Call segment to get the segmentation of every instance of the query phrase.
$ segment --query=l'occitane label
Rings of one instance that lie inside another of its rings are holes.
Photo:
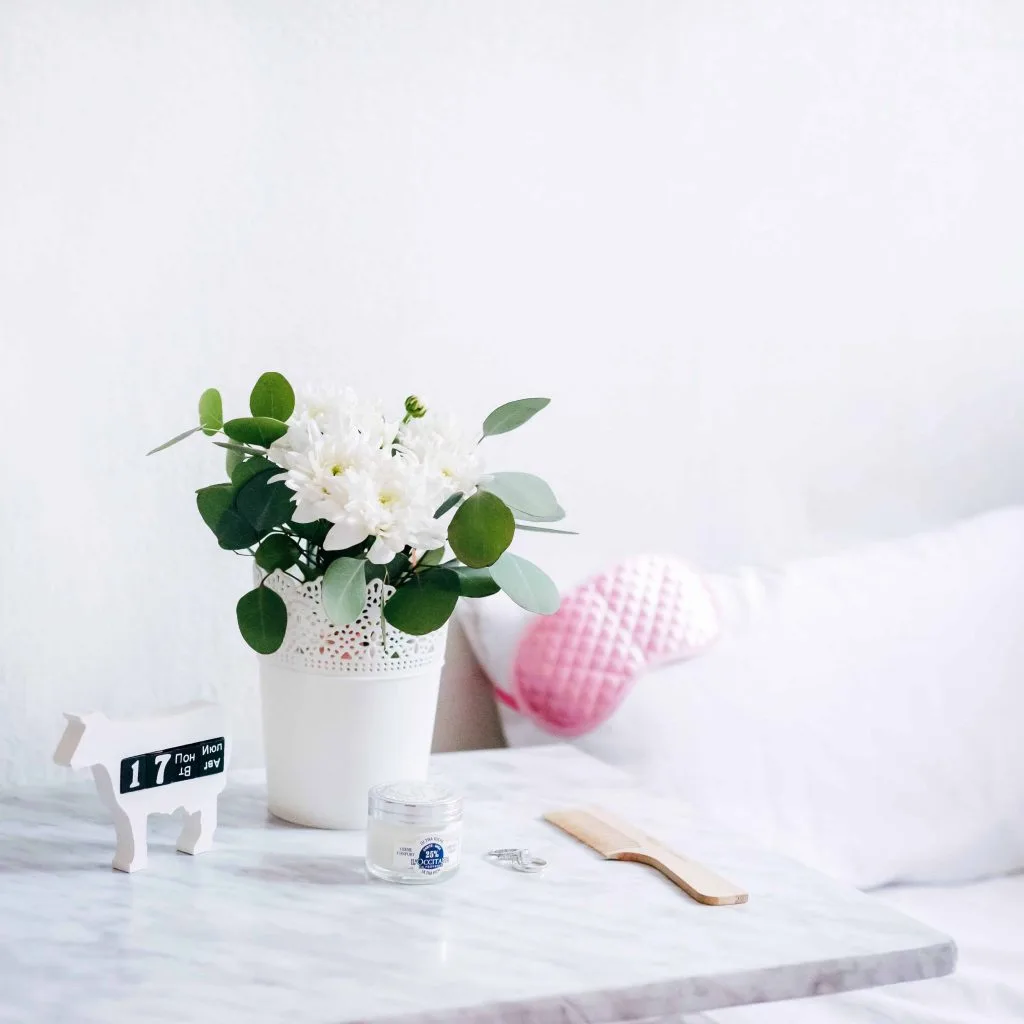
[[[399,843],[394,847],[393,867],[397,870],[410,871],[429,876],[458,867],[460,852],[460,839],[455,836],[444,836],[438,833],[428,833],[416,837],[412,842]]]

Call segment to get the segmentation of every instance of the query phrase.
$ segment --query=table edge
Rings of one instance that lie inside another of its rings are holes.
[[[484,1003],[445,1010],[371,1018],[361,1024],[502,1024],[512,1018],[521,1024],[561,1024],[568,1019],[584,1024],[622,1024],[629,1021],[646,1022],[738,1006],[830,995],[942,977],[954,973],[959,953],[955,941],[946,935],[939,943],[894,951],[726,973],[698,980],[686,979],[651,983],[643,986],[560,995],[531,1000]],[[771,988],[771,994],[752,999],[744,998],[735,990],[753,986]],[[350,1024],[343,1017],[336,1024]]]

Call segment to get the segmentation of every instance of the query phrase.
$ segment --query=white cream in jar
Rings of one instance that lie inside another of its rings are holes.
[[[436,882],[450,877],[458,869],[461,851],[462,813],[462,798],[446,785],[436,781],[409,781],[377,785],[369,790],[366,861],[367,870],[373,875],[384,880],[413,884]]]

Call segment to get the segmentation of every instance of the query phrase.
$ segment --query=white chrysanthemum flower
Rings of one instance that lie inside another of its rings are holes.
[[[334,437],[357,430],[372,446],[383,447],[393,441],[401,424],[400,418],[388,417],[382,403],[364,401],[351,388],[335,389],[321,388],[304,392],[297,396],[296,407],[291,422],[297,424],[313,421],[323,435]]]
[[[350,472],[369,463],[382,452],[355,431],[335,437],[322,435],[314,423],[306,423],[303,430],[295,430],[301,445],[295,449],[285,447],[288,436],[275,443],[268,452],[269,458],[287,471],[273,480],[281,479],[293,490],[296,507],[293,517],[296,522],[313,522],[319,519],[334,521],[343,514],[349,500],[348,481]]]
[[[484,475],[484,466],[479,447],[480,433],[466,430],[462,423],[450,415],[428,411],[422,418],[414,419],[402,426],[399,436],[400,445],[414,455],[432,472],[438,476],[442,499],[458,491],[468,495],[473,492]]]
[[[433,513],[454,492],[472,493],[483,474],[483,464],[477,450],[479,435],[469,433],[454,418],[430,413],[405,425],[387,419],[379,406],[363,403],[349,389],[338,393],[323,392],[301,395],[286,435],[271,445],[267,456],[284,471],[278,476],[294,493],[296,523],[327,520],[333,524],[324,541],[325,550],[343,550],[373,538],[367,557],[375,563],[386,563],[406,548],[424,550],[445,544],[449,515],[436,520]]]
[[[438,504],[436,483],[415,458],[407,454],[398,453],[392,457],[386,456],[374,465],[351,471],[349,475],[349,499],[343,519],[336,521],[325,542],[326,549],[344,548],[360,541],[351,539],[358,533],[376,538],[367,555],[371,562],[387,563],[407,546],[416,549],[433,548],[445,543],[446,527],[432,516]]]

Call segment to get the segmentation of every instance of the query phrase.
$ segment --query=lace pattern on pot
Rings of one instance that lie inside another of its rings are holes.
[[[444,656],[447,627],[422,637],[407,634],[386,623],[382,632],[381,608],[395,590],[377,579],[367,585],[367,601],[361,614],[353,623],[337,627],[327,617],[322,602],[321,579],[303,583],[276,571],[267,580],[266,585],[280,595],[286,604],[288,616],[287,632],[280,649],[269,657],[281,664],[298,669],[337,673],[397,673],[428,667]]]

